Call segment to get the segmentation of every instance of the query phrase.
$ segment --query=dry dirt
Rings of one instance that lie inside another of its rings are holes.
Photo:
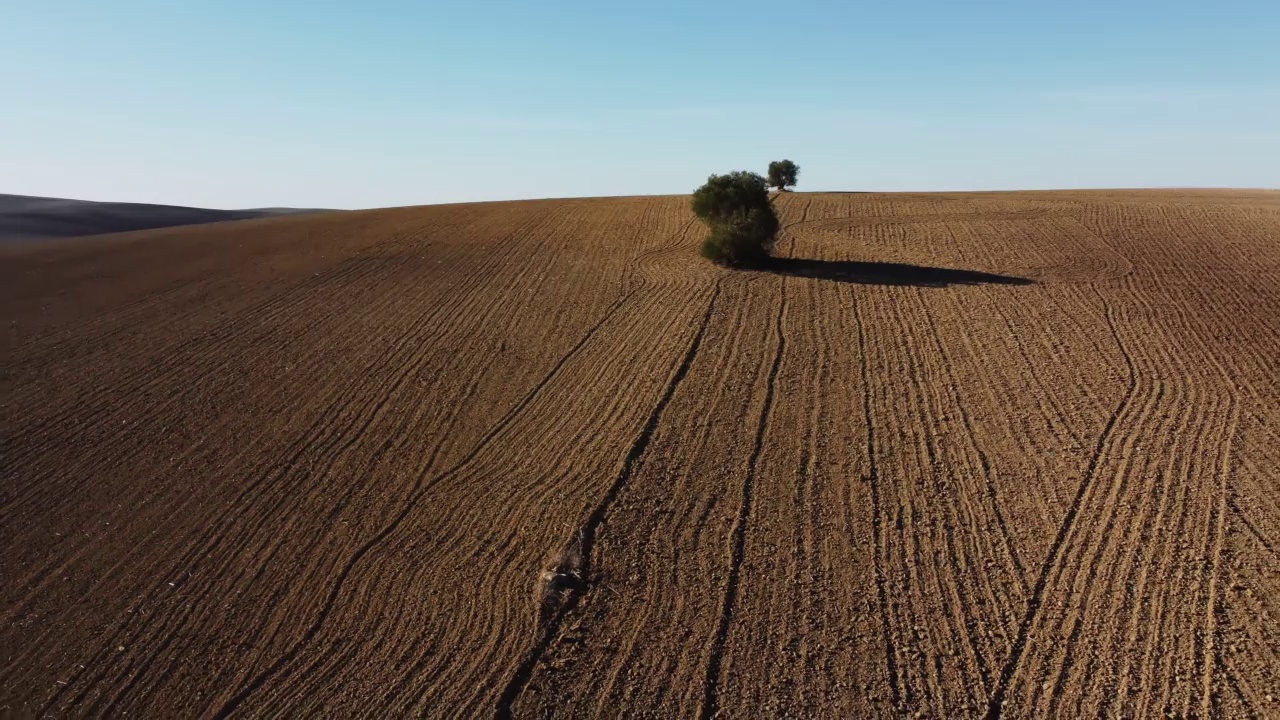
[[[965,194],[793,194],[778,198],[786,261],[774,272],[724,272],[696,256],[700,233],[682,196],[439,206],[274,219],[0,248],[0,307],[4,308],[0,716],[614,716],[1280,716],[1280,193],[1259,190]]]

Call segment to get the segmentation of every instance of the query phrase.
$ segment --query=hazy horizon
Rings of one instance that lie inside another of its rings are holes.
[[[130,0],[107,7],[83,1],[9,7],[0,34],[0,61],[8,68],[6,113],[0,114],[0,193],[216,208],[293,207],[358,208],[528,198],[688,193],[711,172],[765,168],[769,160],[790,157],[802,166],[799,189],[901,191],[1177,187],[1280,187],[1280,53],[1273,37],[1280,24],[1280,8],[1263,2],[1102,4],[1093,0],[1070,7],[971,8],[931,2],[898,7],[744,2],[609,8],[578,1],[540,8],[518,3],[424,4],[385,2],[340,9],[299,2],[182,7]]]

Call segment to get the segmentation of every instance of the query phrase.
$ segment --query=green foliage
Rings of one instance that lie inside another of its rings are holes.
[[[701,255],[717,264],[728,266],[757,266],[764,263],[772,251],[778,227],[778,221],[771,208],[740,212],[721,222],[711,225],[711,231],[701,246]]]
[[[768,168],[768,184],[781,190],[786,190],[796,185],[800,169],[798,165],[789,160],[772,161]]]
[[[713,175],[693,194],[692,207],[695,214],[707,224],[711,232],[704,241],[701,250],[703,256],[720,265],[733,266],[761,265],[770,255],[779,227],[779,222],[770,204],[766,182],[761,176],[743,170],[723,175]]]
[[[758,174],[745,171],[736,171],[722,175],[711,175],[705,184],[694,192],[692,203],[693,212],[707,224],[712,225],[725,221],[736,214],[756,209],[766,209],[770,207],[768,189],[765,179]]]

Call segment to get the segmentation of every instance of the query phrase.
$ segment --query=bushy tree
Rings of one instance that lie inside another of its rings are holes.
[[[737,171],[721,175],[713,175],[708,178],[707,182],[694,192],[692,203],[693,213],[709,225],[723,221],[738,213],[755,209],[770,208],[770,202],[766,181],[760,175],[746,171]]]
[[[798,165],[791,161],[785,160],[770,162],[768,169],[768,182],[770,186],[775,187],[781,190],[786,190],[796,185],[800,169]]]
[[[773,248],[779,223],[771,208],[756,209],[737,212],[710,226],[710,232],[701,245],[701,255],[718,264],[728,266],[759,266],[767,260]]]
[[[738,266],[759,264],[769,256],[779,227],[779,222],[770,204],[766,180],[759,175],[744,170],[721,175],[713,175],[693,194],[692,207],[694,213],[708,225],[711,232],[702,245],[702,255],[721,265]]]

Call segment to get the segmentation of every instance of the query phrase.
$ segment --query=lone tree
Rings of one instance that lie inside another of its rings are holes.
[[[692,203],[693,213],[708,225],[711,232],[701,246],[702,255],[719,265],[732,266],[759,265],[767,259],[772,249],[779,227],[779,222],[770,204],[766,180],[757,174],[746,171],[738,171],[722,175],[712,175],[705,184],[694,192]]]
[[[791,161],[785,160],[770,162],[768,169],[768,179],[769,185],[783,191],[788,190],[796,185],[800,169],[798,165]]]

